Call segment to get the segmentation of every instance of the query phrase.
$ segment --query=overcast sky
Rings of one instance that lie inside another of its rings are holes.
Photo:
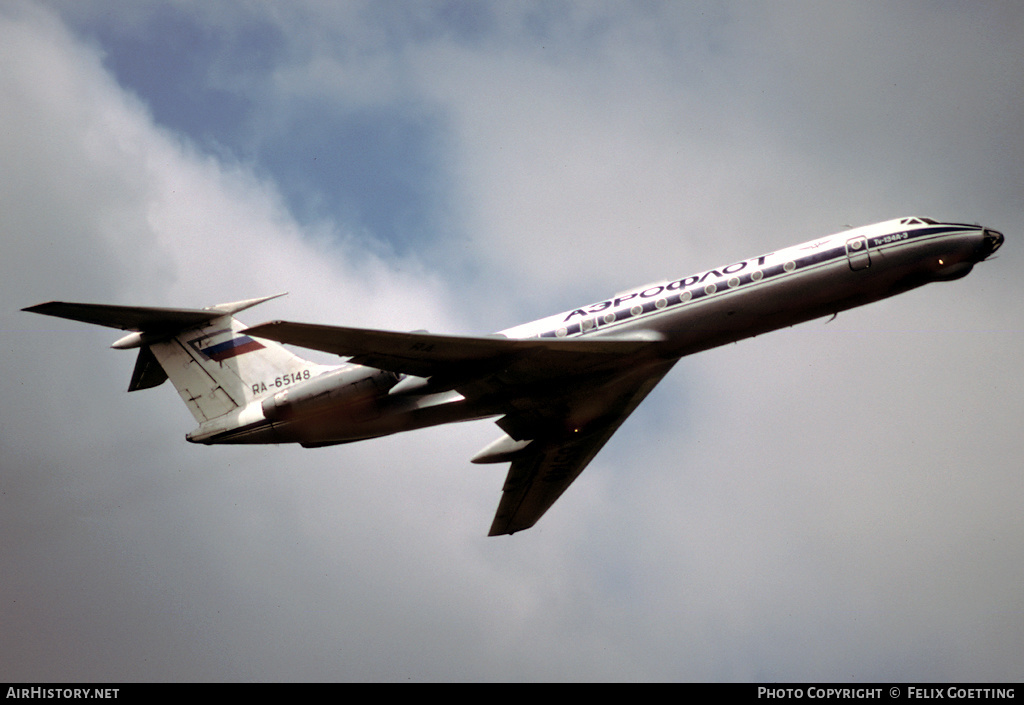
[[[1024,6],[1016,2],[363,2],[7,1],[0,14],[0,681],[497,680],[1020,681],[1024,676],[1024,374],[1024,249]],[[118,332],[19,312],[47,299],[194,307],[287,291],[291,294],[243,314],[246,323],[282,318],[394,329],[485,333],[597,300],[651,280],[685,275],[855,226],[907,215],[986,224],[1007,234],[1004,250],[966,278],[682,360],[537,527],[511,537],[487,538],[506,469],[467,461],[500,433],[489,420],[326,449],[191,446],[183,437],[195,424],[170,386],[126,395],[134,356],[107,348]]]

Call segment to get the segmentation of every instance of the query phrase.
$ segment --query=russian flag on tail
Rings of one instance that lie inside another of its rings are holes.
[[[192,341],[192,346],[204,356],[214,361],[221,362],[249,352],[264,349],[263,345],[254,339],[246,335],[241,335],[227,341],[204,347],[199,347],[198,343],[203,339]]]

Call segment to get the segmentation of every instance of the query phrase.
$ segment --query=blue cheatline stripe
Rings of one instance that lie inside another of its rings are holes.
[[[698,283],[672,290],[665,288],[656,294],[647,295],[640,293],[641,299],[629,298],[630,305],[587,313],[586,320],[595,320],[595,325],[587,330],[583,329],[583,320],[572,322],[561,328],[540,333],[540,337],[544,338],[573,336],[607,327],[651,312],[660,311],[691,301],[698,301],[708,297],[744,289],[748,284],[766,282],[780,275],[806,271],[836,260],[846,260],[848,255],[843,244],[792,258],[795,268],[788,273],[780,263],[759,268],[762,278],[756,281],[751,276],[753,272],[736,272],[740,283],[735,287],[728,287],[728,275],[705,283],[706,271]],[[974,226],[964,225],[937,225],[933,227],[892,231],[879,235],[864,236],[869,246],[860,254],[871,254],[890,246],[896,246],[913,241],[927,240],[971,230]],[[665,299],[665,304],[659,308],[656,304],[657,297]],[[634,306],[640,306],[641,312],[633,315],[630,310]],[[715,291],[706,291],[707,284],[715,284]],[[613,321],[603,321],[605,315],[613,315]],[[745,262],[754,262],[757,257]],[[684,298],[686,291],[690,294]]]
[[[604,322],[603,315],[616,314],[613,323],[619,323],[655,311],[663,311],[675,306],[689,302],[693,302],[723,293],[737,292],[746,288],[746,285],[766,282],[781,274],[792,274],[812,266],[825,264],[838,259],[845,261],[846,254],[843,246],[831,248],[791,260],[796,265],[792,272],[786,272],[783,262],[754,269],[761,272],[761,278],[755,281],[752,276],[753,271],[735,274],[740,283],[735,287],[728,287],[729,276],[677,289],[663,291],[661,296],[649,298],[642,302],[630,298],[629,302],[641,306],[642,312],[634,316],[630,311],[630,307],[626,306],[616,309],[609,309],[588,315],[587,319],[597,319],[597,324],[591,330],[606,328],[612,324]],[[582,327],[582,320],[565,326],[565,337],[576,335],[585,332]],[[540,333],[541,338],[560,337],[556,330]],[[656,298],[666,298],[666,306],[659,308],[656,304]],[[709,293],[705,288],[710,284],[715,284],[715,290]]]

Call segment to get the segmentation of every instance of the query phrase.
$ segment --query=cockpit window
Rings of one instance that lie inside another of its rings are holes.
[[[911,217],[909,218],[905,218],[901,220],[901,224],[906,225],[929,224],[936,224],[935,220],[929,218]]]

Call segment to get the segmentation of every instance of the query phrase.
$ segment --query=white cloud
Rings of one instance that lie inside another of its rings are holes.
[[[403,327],[454,328],[440,283],[413,260],[388,262],[339,238],[298,230],[273,187],[238,165],[219,162],[153,125],[144,106],[120,92],[91,50],[77,43],[53,17],[28,6],[1,17],[4,75],[1,91],[4,162],[11,164],[0,190],[5,246],[2,292],[4,329],[18,334],[5,340],[5,390],[12,402],[3,413],[6,534],[16,539],[5,547],[5,632],[20,638],[4,642],[3,672],[10,678],[254,678],[351,676],[359,669],[330,671],[320,661],[302,671],[303,653],[291,653],[278,671],[262,669],[279,658],[278,646],[250,649],[264,629],[310,628],[315,641],[332,637],[325,623],[372,620],[375,614],[349,614],[331,599],[403,601],[378,584],[401,585],[403,571],[422,572],[428,556],[467,550],[465,539],[482,540],[502,478],[490,476],[491,497],[478,482],[453,482],[480,434],[471,428],[465,448],[443,436],[426,434],[393,444],[369,444],[346,451],[299,452],[290,448],[211,450],[184,443],[187,417],[170,388],[124,396],[132,359],[106,349],[115,333],[29,316],[16,309],[52,298],[194,307],[292,288],[291,300],[264,307],[278,316]],[[427,522],[463,527],[450,533],[431,533],[426,544],[410,539]],[[353,629],[353,652],[368,631]],[[108,646],[91,652],[85,645],[99,641]],[[220,635],[203,645],[202,633]],[[400,593],[415,595],[412,583]],[[400,542],[386,537],[401,530]]]
[[[637,15],[618,6],[537,13],[544,5],[451,28],[429,11],[411,19],[343,5],[344,22],[314,3],[259,19],[284,27],[290,51],[252,82],[271,104],[268,130],[294,93],[322,91],[340,103],[422,100],[448,119],[455,236],[423,247],[471,263],[484,281],[450,284],[415,257],[385,257],[337,221],[302,227],[291,217],[272,174],[203,151],[186,137],[156,126],[144,102],[126,94],[58,17],[25,3],[0,15],[0,121],[3,330],[2,431],[3,625],[0,672],[11,680],[468,679],[1008,680],[1018,677],[1021,533],[1014,498],[1020,495],[1020,298],[1011,277],[1019,228],[1020,141],[1004,132],[1021,114],[1004,56],[1020,56],[1019,44],[986,15],[986,45],[975,51],[946,9],[911,17],[858,5],[850,27],[881,28],[927,53],[880,55],[831,14],[803,21],[786,9],[716,11],[710,23],[667,4]],[[24,315],[15,309],[51,298],[192,306],[292,290],[251,315],[362,325],[449,330],[528,307],[541,314],[637,281],[682,274],[920,206],[925,216],[995,219],[1010,238],[1000,257],[959,282],[933,286],[854,312],[684,360],[538,527],[507,540],[485,538],[505,469],[468,466],[467,457],[497,434],[487,423],[456,426],[332,449],[194,447],[181,439],[191,422],[170,388],[125,396],[131,359],[108,349],[110,332]],[[892,94],[872,95],[890,69],[899,81],[930,87],[910,99],[921,126],[887,129]],[[250,11],[221,5],[205,21],[225,28]],[[951,170],[936,141],[952,132],[961,168]],[[991,92],[997,103],[980,121],[964,111]],[[351,37],[360,51],[329,45]]]

